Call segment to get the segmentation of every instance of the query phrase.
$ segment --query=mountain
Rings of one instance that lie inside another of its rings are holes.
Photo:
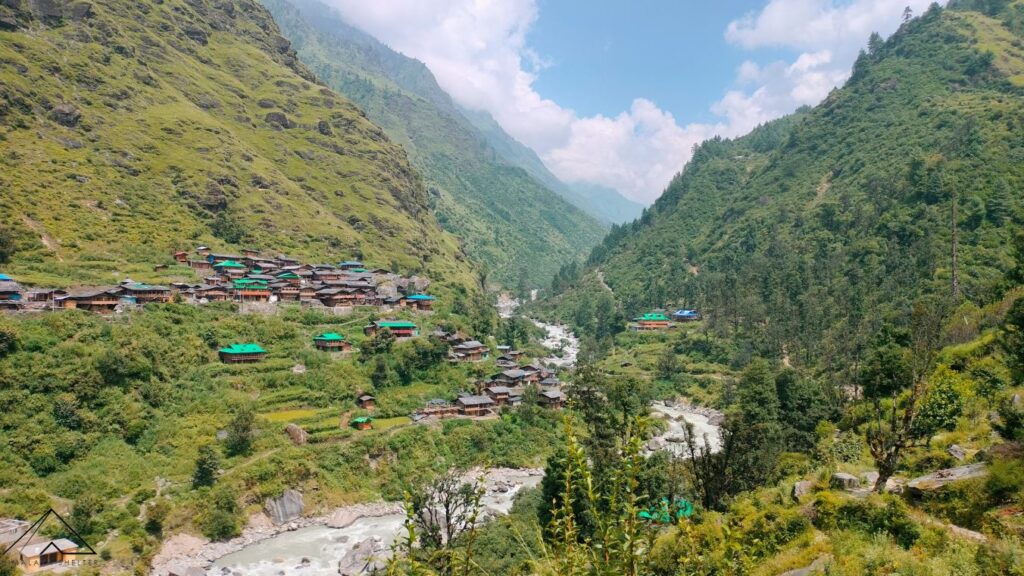
[[[590,210],[600,219],[611,224],[621,224],[632,221],[640,217],[644,209],[643,205],[623,196],[617,191],[609,187],[583,182],[574,182],[564,185],[568,188],[564,195],[572,202],[590,206]],[[572,197],[578,198],[573,201]]]
[[[539,181],[585,212],[608,224],[621,224],[638,218],[644,209],[642,205],[626,198],[613,189],[593,184],[563,182],[550,172],[533,150],[517,141],[507,134],[487,112],[470,110],[460,106],[461,113],[484,135],[488,142],[507,161],[524,169]]]
[[[397,53],[366,34],[346,24],[332,9],[314,0],[264,0],[264,5],[271,11],[303,61],[326,83],[357,103],[393,139],[406,147],[413,165],[423,174],[431,191],[434,210],[443,226],[461,238],[468,253],[488,265],[493,280],[509,286],[523,284],[536,286],[545,284],[559,266],[588,252],[606,232],[603,225],[557,195],[529,171],[512,162],[490,142],[502,138],[484,136],[443,91],[427,68],[420,62]]]
[[[907,324],[913,302],[922,296],[952,294],[955,223],[958,300],[947,305],[968,309],[998,300],[1006,288],[1005,273],[1013,265],[1012,238],[1024,222],[1024,208],[1019,191],[1024,181],[1024,63],[1023,2],[1001,3],[985,15],[964,1],[944,10],[936,6],[902,26],[888,41],[874,35],[845,86],[834,91],[818,106],[760,127],[747,136],[733,140],[715,139],[702,144],[689,164],[638,222],[614,228],[581,271],[566,268],[554,284],[566,292],[550,302],[567,318],[588,319],[593,296],[610,288],[625,313],[632,315],[653,307],[698,306],[715,327],[745,343],[748,351],[805,362],[847,362],[885,323]]]
[[[9,0],[0,6],[0,226],[13,241],[16,253],[5,271],[26,281],[54,284],[117,281],[127,273],[153,279],[153,264],[169,262],[171,251],[203,244],[232,251],[245,246],[322,262],[357,256],[369,262],[471,287],[478,285],[475,273],[453,237],[444,233],[430,210],[429,192],[399,146],[394,143],[351,102],[326,87],[303,65],[264,7],[250,0],[168,0],[72,2]]]

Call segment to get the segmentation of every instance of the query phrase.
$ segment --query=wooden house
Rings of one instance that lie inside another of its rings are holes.
[[[243,248],[242,253],[243,257],[250,258],[255,258],[259,256],[259,251],[251,248]]]
[[[119,296],[121,292],[119,288],[113,287],[103,288],[83,288],[70,290],[68,294],[55,300],[55,305],[67,309],[80,309],[103,313],[113,312],[120,303]]]
[[[247,270],[245,266],[237,261],[233,260],[226,260],[228,261],[212,262],[214,271],[219,274],[229,278],[240,278],[244,276]]]
[[[244,278],[234,280],[232,284],[233,299],[240,302],[265,302],[269,301],[271,295],[271,291],[266,281]]]
[[[512,369],[517,367],[518,365],[512,358],[506,355],[502,355],[496,359],[496,363],[497,367],[504,369]]]
[[[176,262],[181,264],[185,264],[188,260],[188,253],[184,251],[176,251],[173,256]]]
[[[670,320],[666,314],[661,312],[650,312],[634,319],[636,323],[633,329],[640,331],[646,331],[663,330],[669,327]]]
[[[208,302],[221,301],[225,301],[230,300],[230,293],[226,287],[218,285],[211,285],[205,284],[196,287],[192,291],[193,296],[197,299],[204,299]]]
[[[188,266],[194,270],[199,271],[212,271],[213,267],[211,263],[207,260],[188,260],[187,262]]]
[[[300,300],[301,290],[299,286],[291,284],[287,282],[277,281],[268,285],[272,292],[277,295],[279,300],[288,301],[296,301]]]
[[[23,297],[21,286],[15,281],[8,276],[4,275],[0,275],[0,300],[15,301],[20,301]]]
[[[354,418],[350,421],[351,426],[359,430],[368,430],[372,429],[372,417],[366,416],[363,416]]]
[[[31,302],[51,302],[68,295],[67,291],[60,289],[40,289],[29,291],[26,296],[26,299]]]
[[[19,551],[19,559],[23,570],[27,573],[34,573],[47,567],[60,564],[74,560],[80,546],[67,538],[61,538],[56,540],[52,540],[23,546]]]
[[[459,409],[459,413],[466,416],[483,416],[489,414],[496,405],[495,401],[489,396],[466,395],[457,399],[456,404]]]
[[[251,343],[245,343],[243,344],[232,344],[218,351],[220,360],[225,363],[253,363],[258,362],[264,359],[267,353],[259,344]]]
[[[204,258],[210,255],[211,249],[205,245],[201,245],[196,248],[196,253],[204,257]]]
[[[356,402],[359,408],[369,410],[375,409],[375,397],[371,395],[367,394],[362,394],[357,398]]]
[[[469,340],[453,346],[452,350],[458,362],[476,362],[485,359],[489,356],[489,350],[487,346],[476,340]]]
[[[348,261],[344,261],[339,263],[338,267],[343,270],[354,270],[363,269],[363,263],[359,261],[350,260]]]
[[[418,414],[428,417],[446,418],[459,415],[460,409],[458,405],[453,405],[442,399],[433,399],[426,402],[425,408],[419,410]]]
[[[388,329],[394,334],[396,338],[409,338],[419,336],[419,331],[416,324],[408,321],[400,320],[380,320],[364,327],[364,334],[368,336],[372,336],[382,329]]]
[[[565,405],[565,396],[560,390],[543,390],[538,396],[538,402],[542,407],[559,410]]]
[[[315,336],[313,340],[316,348],[320,350],[332,352],[345,352],[351,350],[351,344],[345,340],[344,336],[334,332],[327,332]]]
[[[527,373],[521,369],[513,368],[502,372],[493,376],[492,380],[497,383],[501,383],[511,387],[523,384],[526,380]]]
[[[126,297],[139,304],[154,302],[161,302],[165,303],[171,301],[171,291],[169,287],[135,282],[126,282],[121,285],[122,296]]]
[[[412,308],[421,311],[431,311],[435,297],[424,294],[412,294],[414,295],[408,296],[404,299],[404,306]]]
[[[508,387],[500,385],[493,385],[486,388],[485,391],[486,395],[494,401],[496,405],[501,406],[507,404],[510,398],[511,391]]]
[[[317,287],[312,286],[302,286],[299,290],[299,297],[301,301],[311,301],[316,300]]]
[[[283,267],[296,266],[300,265],[300,260],[283,255],[279,255],[274,258],[275,262],[277,262],[279,266]]]

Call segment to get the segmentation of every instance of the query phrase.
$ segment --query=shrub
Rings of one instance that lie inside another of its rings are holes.
[[[823,530],[847,529],[856,530],[870,534],[882,533],[891,536],[902,548],[908,548],[916,542],[921,533],[920,527],[910,519],[905,502],[892,496],[873,496],[864,500],[853,500],[839,496],[832,492],[820,492],[813,503],[815,526]]]

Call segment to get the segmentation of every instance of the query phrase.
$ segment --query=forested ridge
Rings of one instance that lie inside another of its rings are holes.
[[[699,308],[716,328],[743,341],[751,352],[810,364],[849,361],[884,322],[904,322],[916,296],[953,292],[952,235],[957,231],[957,305],[980,306],[999,298],[1008,285],[1004,275],[1012,265],[1012,236],[1024,220],[1019,191],[1024,175],[1024,108],[1018,71],[1024,68],[1016,22],[1022,6],[1015,4],[992,16],[956,7],[945,10],[936,7],[906,23],[887,41],[874,34],[844,87],[833,92],[821,105],[773,122],[735,140],[714,139],[704,143],[658,201],[635,222],[614,229],[583,266],[565,268],[554,281],[554,291],[570,291],[561,297],[565,318],[597,292],[583,288],[586,298],[571,291],[597,284],[584,278],[598,269],[627,316],[655,307],[686,305]]]

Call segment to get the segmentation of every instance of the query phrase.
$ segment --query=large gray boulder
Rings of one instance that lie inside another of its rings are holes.
[[[814,483],[810,481],[802,481],[796,482],[791,493],[793,499],[798,501],[805,496],[809,495],[813,492]]]
[[[985,463],[978,463],[954,468],[940,470],[931,474],[916,478],[910,481],[907,486],[911,494],[919,495],[940,490],[950,484],[961,481],[985,477],[988,473]]]
[[[77,125],[81,117],[81,113],[79,109],[70,103],[64,103],[55,106],[51,112],[51,117],[58,123],[67,127],[73,127]]]
[[[303,445],[307,443],[308,439],[308,433],[300,427],[294,423],[290,423],[286,426],[285,430],[293,444],[298,445]]]
[[[854,490],[860,487],[860,480],[855,476],[849,473],[837,472],[831,477],[830,484],[833,488],[844,490]]]
[[[282,495],[276,498],[269,499],[265,502],[264,509],[267,515],[270,517],[274,524],[282,524],[295,519],[301,516],[304,506],[302,494],[294,490],[289,489],[284,491]]]
[[[357,543],[339,562],[338,574],[342,576],[353,576],[374,573],[385,568],[389,554],[380,537],[375,536]]]
[[[955,443],[947,448],[946,452],[951,456],[957,460],[962,461],[966,459],[966,450]]]

